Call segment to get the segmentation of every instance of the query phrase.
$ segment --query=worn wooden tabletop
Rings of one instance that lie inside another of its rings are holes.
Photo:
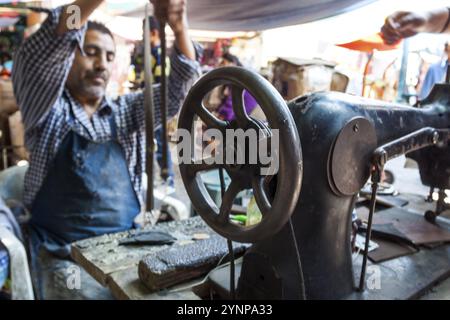
[[[76,242],[72,246],[72,258],[90,274],[95,279],[104,286],[109,288],[116,299],[141,299],[162,300],[167,299],[174,300],[181,299],[186,300],[199,299],[199,297],[189,288],[203,279],[197,279],[169,289],[157,292],[152,292],[145,287],[138,278],[138,264],[141,259],[147,255],[168,248],[170,245],[127,245],[129,246],[119,245],[119,241],[135,234],[138,230],[132,230],[114,234],[105,235]],[[146,231],[156,231],[168,233],[180,241],[184,241],[189,242],[193,235],[197,233],[205,233],[210,234],[214,232],[209,229],[200,217],[194,217],[187,220],[162,223],[142,229],[138,232]]]

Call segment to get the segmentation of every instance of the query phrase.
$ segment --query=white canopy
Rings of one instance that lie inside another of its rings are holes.
[[[309,22],[343,13],[368,4],[377,0],[277,0],[279,1],[268,0],[188,0],[188,12],[190,27],[194,29],[207,30],[236,31],[258,31]],[[130,17],[143,17],[144,7],[139,7],[120,15]]]

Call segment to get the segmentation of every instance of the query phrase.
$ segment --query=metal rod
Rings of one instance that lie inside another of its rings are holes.
[[[433,202],[433,198],[434,188],[435,190],[434,186],[430,186],[429,194],[426,200],[426,202]]]
[[[8,167],[8,161],[7,157],[8,159],[7,150],[5,149],[4,148],[2,153],[3,155],[3,165],[4,169],[7,169]]]
[[[367,62],[366,63],[363,76],[363,83],[362,92],[362,96],[365,97],[367,81],[368,71],[369,71],[369,67],[372,61],[374,56],[374,52],[373,51],[369,53]]]
[[[162,71],[161,76],[161,111],[162,133],[162,155],[161,176],[164,181],[167,181],[168,175],[168,151],[169,153],[168,144],[167,121],[167,110],[168,92],[166,68],[167,47],[166,38],[166,31],[165,33],[166,22],[165,21],[161,23],[160,33],[161,37],[161,67]]]
[[[230,261],[230,295],[232,300],[236,300],[235,285],[235,259],[233,247],[231,239],[227,239],[227,245],[229,253]],[[223,168],[219,168],[219,175],[221,190],[221,199],[223,200],[225,193],[225,180],[224,175]]]
[[[151,54],[150,31],[149,6],[147,3],[145,10],[144,37],[144,72],[145,80],[144,101],[145,113],[146,135],[146,165],[147,183],[146,206],[146,211],[151,212],[154,208],[154,163],[154,114],[153,93],[153,89],[151,65]]]
[[[378,185],[380,178],[382,170],[376,169],[372,174],[372,195],[370,205],[370,210],[368,219],[368,223],[366,231],[365,245],[362,266],[359,287],[359,291],[364,291],[365,287],[365,279],[367,263],[369,247],[371,236],[373,216],[375,210],[377,194]]]
[[[297,262],[298,272],[300,283],[299,282],[300,294],[299,299],[304,300],[306,300],[306,290],[304,280],[304,276],[302,264],[301,260],[300,251],[298,245],[294,227],[291,218],[289,218],[289,222],[290,230],[292,236],[292,240],[296,254],[296,258]]]
[[[400,72],[398,84],[398,88],[397,101],[401,102],[405,101],[406,83],[406,76],[408,64],[409,44],[409,39],[405,39],[403,42],[402,56]]]

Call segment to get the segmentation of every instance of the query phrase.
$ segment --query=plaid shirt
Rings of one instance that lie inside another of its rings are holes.
[[[73,62],[77,46],[82,51],[86,25],[81,30],[72,30],[60,36],[54,34],[62,11],[62,7],[47,12],[49,16],[40,29],[28,39],[24,43],[15,55],[13,73],[14,92],[22,114],[25,127],[25,142],[30,154],[30,166],[25,177],[24,202],[30,208],[46,176],[50,165],[67,133],[72,130],[90,141],[101,143],[112,139],[109,118],[113,113],[118,130],[118,141],[124,150],[132,183],[141,205],[143,205],[142,192],[142,178],[145,168],[145,124],[144,97],[142,92],[122,96],[115,100],[105,97],[99,108],[90,119],[82,107],[65,88],[65,83]],[[177,112],[188,90],[201,73],[199,61],[193,61],[180,54],[175,47],[171,56],[172,69],[168,80],[169,88],[168,114],[173,117]],[[155,126],[161,125],[160,102],[160,86],[154,85]],[[198,59],[201,53],[201,48],[195,44]]]

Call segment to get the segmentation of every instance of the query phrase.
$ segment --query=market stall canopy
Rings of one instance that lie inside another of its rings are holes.
[[[373,52],[374,50],[381,51],[394,50],[399,48],[399,43],[392,45],[387,45],[383,40],[380,34],[378,33],[350,42],[336,45],[338,46],[353,50],[365,52]]]
[[[194,29],[207,30],[236,31],[257,31],[310,22],[347,12],[371,3],[377,0],[281,0],[277,1],[269,0],[253,0],[249,1],[235,0],[188,0],[188,14],[190,27]],[[143,17],[144,7],[142,6],[130,11],[120,14],[129,17]]]

